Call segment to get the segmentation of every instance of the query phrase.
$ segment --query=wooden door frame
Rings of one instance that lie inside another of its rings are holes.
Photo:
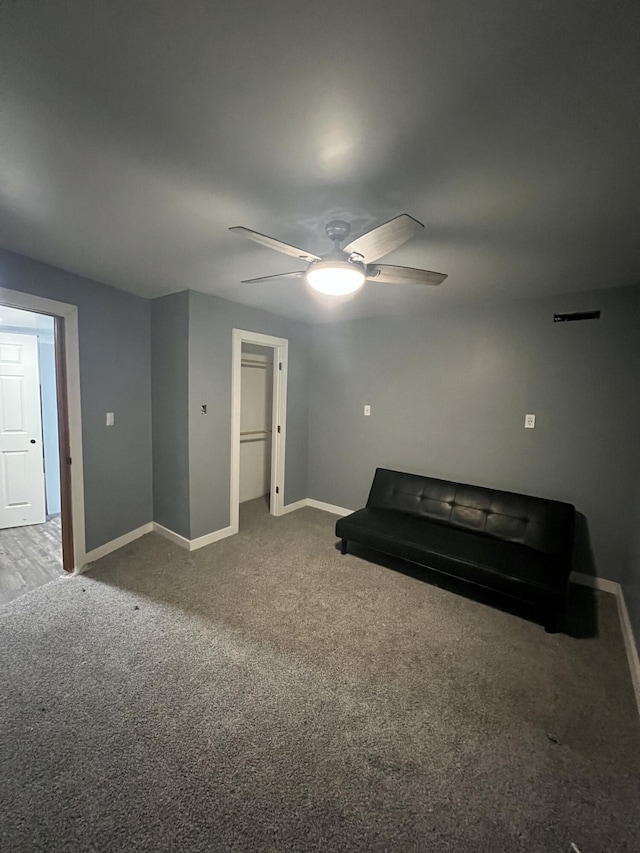
[[[276,516],[282,515],[284,510],[286,431],[288,356],[288,340],[259,333],[234,328],[232,334],[232,384],[231,443],[230,525],[235,533],[239,528],[240,437],[241,389],[241,355],[243,342],[272,348],[274,352],[273,365],[273,384],[271,461],[270,514]]]
[[[65,318],[60,316],[54,316],[54,336],[57,406],[59,460],[60,476],[60,492],[62,527],[62,543],[63,569],[68,572],[72,572],[75,567],[74,552],[71,468],[72,460],[69,431],[68,400],[68,391],[66,365],[65,326]]]
[[[81,570],[86,561],[84,503],[84,483],[83,479],[78,324],[78,306],[0,287],[0,304],[31,312],[50,316],[54,319],[56,380],[58,415],[63,560],[63,567],[68,573]]]

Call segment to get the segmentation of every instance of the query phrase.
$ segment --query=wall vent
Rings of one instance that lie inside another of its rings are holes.
[[[554,322],[563,322],[583,320],[599,319],[601,314],[600,310],[594,311],[578,312],[556,313],[554,315]]]

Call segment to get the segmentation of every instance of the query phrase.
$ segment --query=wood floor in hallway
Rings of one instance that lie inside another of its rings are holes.
[[[0,530],[0,606],[46,583],[63,574],[61,535],[61,519],[58,514],[43,524],[25,526]]]

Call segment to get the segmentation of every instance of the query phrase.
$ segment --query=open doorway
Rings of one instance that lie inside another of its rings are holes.
[[[249,343],[243,343],[241,351],[241,389],[239,501],[241,505],[251,501],[259,501],[268,508],[270,503],[273,396],[273,349]]]
[[[64,373],[59,357],[64,351],[62,320],[49,315],[0,304],[0,603],[5,603],[47,582],[73,568],[73,547],[70,517],[64,520],[66,547],[63,548],[63,504],[66,466],[61,465],[61,449],[66,445],[65,416],[61,409],[66,400],[66,387],[59,388]]]
[[[230,512],[232,529],[238,531],[240,518],[239,505],[257,502],[272,515],[281,515],[284,501],[284,470],[286,439],[286,403],[288,352],[288,340],[242,330],[234,329],[232,360],[232,431],[231,501]]]

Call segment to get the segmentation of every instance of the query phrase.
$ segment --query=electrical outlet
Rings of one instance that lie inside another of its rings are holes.
[[[525,414],[525,420],[524,427],[531,429],[535,428],[535,421],[536,417],[535,414]]]
[[[364,405],[364,416],[370,416],[371,414],[371,406],[369,405]]]
[[[113,426],[114,424],[114,413],[110,412],[109,412],[107,413],[106,414],[106,426]]]

